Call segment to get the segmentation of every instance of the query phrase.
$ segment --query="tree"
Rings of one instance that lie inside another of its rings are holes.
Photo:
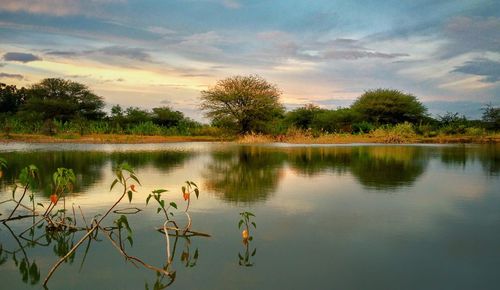
[[[102,98],[96,95],[91,91],[85,85],[75,82],[58,78],[47,78],[29,88],[27,92],[27,97],[25,102],[21,107],[21,113],[25,115],[30,115],[37,114],[43,119],[56,119],[66,121],[77,117],[88,119],[100,119],[105,115],[102,109],[104,105]]]
[[[313,104],[308,104],[304,106],[293,110],[287,113],[285,117],[286,124],[292,125],[300,129],[308,129],[312,127],[312,123],[316,116],[321,113],[326,111]]]
[[[482,120],[485,124],[487,128],[488,129],[496,131],[500,130],[500,107],[493,107],[492,104],[488,104],[482,109],[483,111]]]
[[[161,107],[153,108],[153,122],[156,124],[167,127],[172,127],[176,126],[185,118],[183,113],[179,111],[175,111],[170,108],[171,107],[165,106]]]
[[[395,124],[407,121],[412,123],[416,123],[423,119],[426,116],[427,108],[420,103],[415,96],[397,90],[385,89],[375,89],[366,92],[357,99],[351,107],[356,112],[360,114],[363,121],[372,122],[376,124]]]
[[[232,128],[242,134],[250,132],[266,132],[267,123],[283,114],[284,108],[279,99],[281,92],[274,84],[271,84],[259,76],[235,76],[218,81],[216,86],[201,92],[201,109],[207,111],[206,116],[212,120],[213,124],[222,124],[227,128]]]
[[[19,89],[14,85],[7,85],[3,83],[0,83],[0,113],[16,113],[21,105],[24,103],[26,95],[26,89],[24,88]]]

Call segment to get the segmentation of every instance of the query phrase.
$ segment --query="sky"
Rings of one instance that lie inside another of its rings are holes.
[[[235,75],[259,75],[280,88],[283,92],[281,100],[289,110],[310,103],[326,108],[347,107],[365,91],[378,88],[397,89],[414,95],[427,106],[433,115],[455,112],[474,118],[481,117],[481,108],[486,104],[500,105],[500,1],[496,0],[410,0],[373,0],[369,1],[349,0],[100,0],[0,0],[0,82],[26,87],[48,77],[64,78],[86,84],[106,101],[108,108],[116,104],[146,108],[169,106],[203,122],[203,113],[199,110],[200,92],[214,86],[218,80]]]

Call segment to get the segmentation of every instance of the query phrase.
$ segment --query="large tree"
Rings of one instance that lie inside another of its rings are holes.
[[[14,85],[7,85],[3,83],[0,83],[0,113],[16,113],[21,105],[24,103],[26,95],[26,89],[24,88],[19,89]]]
[[[96,119],[102,118],[105,114],[102,110],[104,103],[101,97],[96,95],[85,85],[75,82],[58,78],[47,78],[32,86],[28,89],[26,101],[21,107],[21,113],[24,115],[37,115],[43,119],[57,119],[65,121],[75,118]]]
[[[427,109],[419,102],[415,96],[397,90],[387,89],[377,89],[368,91],[359,97],[351,107],[356,112],[360,114],[361,118],[365,121],[372,122],[378,124],[394,124],[407,121],[410,122],[415,123],[425,118]]]
[[[234,76],[218,81],[215,86],[207,90],[201,92],[201,109],[207,111],[206,116],[211,119],[214,124],[223,124],[227,127],[231,127],[240,133],[255,132],[264,132],[270,121],[283,114],[284,108],[279,99],[281,92],[275,85],[270,83],[258,76]]]

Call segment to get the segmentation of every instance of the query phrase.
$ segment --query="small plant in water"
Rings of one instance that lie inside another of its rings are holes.
[[[250,267],[254,265],[250,260],[250,258],[256,255],[256,248],[250,253],[250,242],[254,239],[250,234],[250,224],[256,229],[256,223],[250,219],[256,216],[250,212],[246,211],[240,213],[241,218],[238,224],[239,230],[244,224],[244,228],[242,232],[242,241],[245,247],[245,251],[244,254],[238,253],[239,261],[239,265],[241,266]]]

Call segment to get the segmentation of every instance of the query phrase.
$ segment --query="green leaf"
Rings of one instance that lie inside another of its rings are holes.
[[[255,222],[251,222],[251,223],[254,227],[255,229],[256,227],[256,223]]]
[[[185,186],[181,186],[183,187],[181,188],[183,193],[187,192],[186,191],[186,187]]]
[[[132,236],[128,236],[127,238],[128,242],[129,240],[130,246],[133,246],[133,241]]]
[[[146,205],[148,205],[149,201],[152,196],[150,193],[146,199]]]
[[[173,208],[177,209],[177,204],[174,202],[170,202],[170,206],[175,207]]]
[[[160,200],[159,203],[163,209],[165,206],[165,201],[164,200]]]
[[[251,256],[255,256],[256,252],[257,249],[255,248],[251,255]]]
[[[112,190],[116,184],[117,184],[119,180],[117,179],[115,179],[112,183],[110,189],[111,192]]]
[[[198,200],[199,194],[199,189],[197,188],[195,188],[194,191],[197,198]]]
[[[138,179],[134,174],[130,174],[130,177],[134,180],[140,185],[141,185],[140,181]]]
[[[128,195],[129,203],[131,203],[132,198],[133,194],[132,191],[129,190],[127,193]]]
[[[44,207],[45,206],[41,203],[37,203],[37,205],[42,207],[43,209]]]
[[[158,213],[163,209],[159,207],[158,209],[157,207],[157,213]]]
[[[156,194],[160,194],[168,191],[169,190],[161,189],[156,189],[158,190],[153,190],[152,193]]]
[[[238,228],[242,228],[241,227],[244,222],[243,220],[240,220],[238,226]]]

